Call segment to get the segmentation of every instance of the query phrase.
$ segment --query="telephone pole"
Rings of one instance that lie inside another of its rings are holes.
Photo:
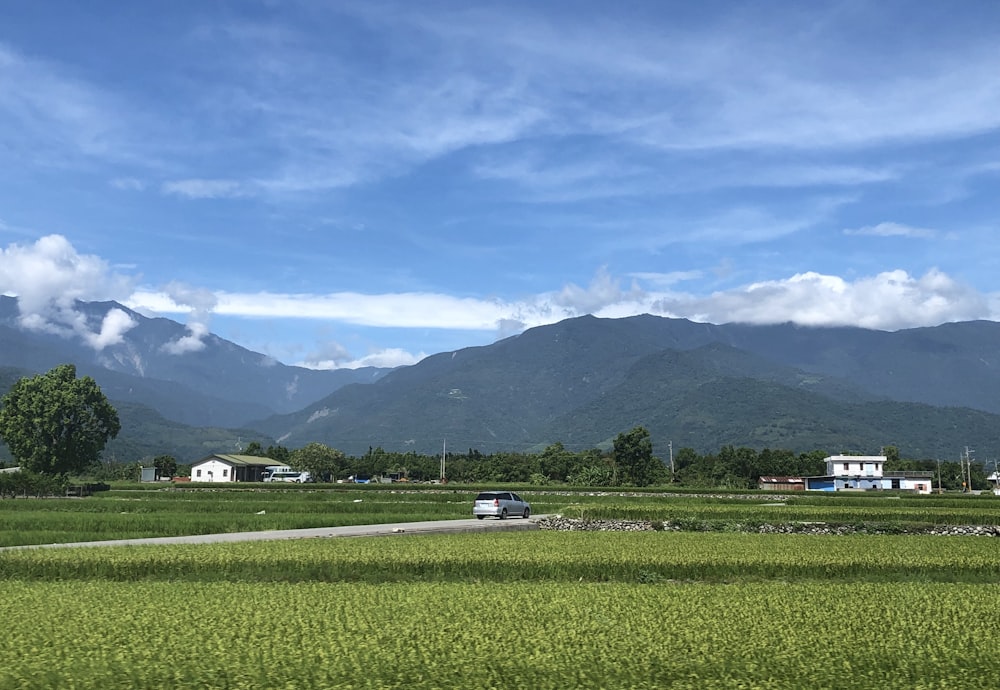
[[[971,493],[972,489],[972,479],[971,466],[973,450],[970,450],[967,445],[965,448],[965,465],[966,475],[963,476],[963,482],[967,481],[966,488],[967,486],[967,491]]]
[[[440,465],[440,480],[442,483],[446,483],[446,439],[443,439],[443,447]]]

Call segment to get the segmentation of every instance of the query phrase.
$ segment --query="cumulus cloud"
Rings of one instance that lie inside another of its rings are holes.
[[[976,319],[996,319],[1000,314],[1000,295],[984,294],[937,269],[916,276],[900,269],[852,279],[814,272],[799,273],[786,278],[757,282],[711,293],[675,291],[676,283],[696,280],[709,272],[633,273],[627,290],[606,268],[600,268],[586,288],[572,283],[555,292],[538,294],[516,301],[462,298],[432,293],[295,295],[219,293],[215,312],[238,316],[329,320],[365,328],[410,329],[433,329],[476,332],[501,338],[567,318],[588,314],[606,318],[619,318],[645,313],[712,323],[738,322],[760,324],[791,322],[814,326],[853,326],[889,330]],[[216,296],[204,292],[199,300],[175,286],[170,292],[134,293],[132,307],[143,306],[159,311],[191,312],[191,334],[171,346],[178,352],[196,348],[207,331],[207,317]],[[408,365],[425,357],[402,348],[381,348],[359,358],[337,342],[326,342],[298,363],[305,367],[326,369]],[[201,313],[194,313],[195,302],[201,302]]]
[[[919,228],[893,222],[883,222],[873,226],[866,226],[854,229],[844,229],[843,234],[848,235],[894,237],[931,238],[936,236],[937,232],[931,229]]]
[[[107,313],[102,321],[100,330],[96,333],[84,333],[84,339],[92,348],[98,351],[102,350],[106,347],[119,344],[123,341],[125,332],[136,326],[137,322],[128,314],[121,309],[113,308]]]
[[[108,312],[96,330],[84,314],[77,310],[77,301],[125,300],[131,292],[133,279],[113,272],[104,260],[96,256],[79,254],[68,240],[60,235],[47,235],[28,245],[12,244],[0,251],[0,292],[17,297],[20,324],[23,328],[52,333],[65,337],[78,336],[96,351],[121,342],[124,332],[135,326],[135,321],[122,310],[114,309]]]
[[[427,354],[422,352],[414,354],[400,348],[388,348],[376,351],[356,359],[350,359],[345,350],[340,349],[341,354],[334,353],[333,357],[329,359],[315,359],[309,358],[297,365],[315,369],[356,369],[364,367],[392,368],[400,366],[406,366],[414,364],[425,358]]]
[[[165,296],[179,308],[187,311],[187,323],[188,333],[163,345],[163,350],[168,353],[178,355],[201,350],[205,347],[204,338],[210,334],[209,326],[212,313],[218,301],[216,296],[212,291],[193,287],[180,283],[175,282],[167,285],[164,289]]]
[[[307,355],[301,365],[311,368],[318,369],[334,369],[341,368],[353,361],[354,357],[344,346],[334,341],[328,341],[323,343],[315,350]]]
[[[622,290],[618,280],[611,276],[607,269],[601,267],[587,288],[582,288],[572,283],[565,286],[553,299],[554,303],[574,314],[584,314],[600,312],[605,307],[625,301],[633,301],[642,297],[642,292],[637,284],[633,284],[629,290]]]
[[[884,330],[936,325],[947,322],[991,317],[990,299],[936,269],[916,278],[901,269],[851,281],[839,277],[812,272],[797,274],[788,279],[758,282],[739,289],[715,293],[705,297],[682,296],[660,299],[654,305],[658,313],[714,323],[737,322],[760,324],[789,322],[813,326],[856,326]]]

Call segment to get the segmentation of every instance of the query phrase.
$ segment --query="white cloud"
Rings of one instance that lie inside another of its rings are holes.
[[[610,318],[649,313],[709,322],[792,323],[821,326],[848,325],[889,330],[954,321],[1000,318],[1000,294],[983,294],[937,269],[916,277],[901,269],[853,279],[809,271],[784,279],[768,280],[705,295],[669,291],[671,284],[698,278],[700,272],[634,273],[628,289],[603,266],[586,288],[571,283],[559,290],[514,301],[454,297],[435,293],[364,294],[340,293],[325,295],[215,292],[178,283],[169,284],[161,291],[134,291],[126,301],[121,295],[131,291],[131,279],[112,273],[102,258],[79,254],[62,235],[49,235],[30,245],[13,244],[0,252],[0,292],[18,297],[21,326],[80,338],[97,350],[116,344],[135,323],[123,310],[111,309],[96,328],[75,308],[76,302],[115,299],[151,313],[186,313],[188,333],[164,347],[176,355],[201,349],[209,332],[212,313],[254,318],[320,319],[376,328],[465,330],[505,337],[529,328],[588,313]],[[412,364],[424,356],[396,348],[375,349],[358,358],[336,343],[328,343],[305,358],[304,366],[327,368]]]
[[[407,366],[415,364],[426,357],[426,353],[413,354],[399,348],[388,348],[374,351],[362,357],[354,359],[336,355],[328,359],[315,359],[310,357],[296,365],[315,369],[356,369],[364,367],[392,368],[400,366]]]
[[[110,310],[97,332],[93,331],[85,316],[76,310],[76,301],[125,300],[132,290],[133,279],[112,272],[107,263],[97,256],[79,254],[66,238],[60,235],[48,235],[29,245],[12,244],[0,251],[0,292],[17,297],[21,325],[28,329],[45,331],[68,337],[75,334],[97,350],[120,341],[121,335],[133,325],[131,318],[120,310]]]
[[[566,286],[552,298],[553,303],[574,315],[600,312],[605,307],[626,301],[630,302],[641,300],[642,292],[635,283],[628,292],[622,290],[617,280],[610,275],[606,268],[602,267],[597,273],[588,288],[584,289],[572,283]]]
[[[814,326],[857,326],[874,329],[889,330],[967,320],[997,318],[992,311],[991,299],[935,269],[916,278],[901,269],[851,281],[839,277],[812,272],[795,275],[787,279],[755,283],[739,289],[703,296],[672,296],[658,300],[655,305],[658,313],[714,323],[737,322],[759,324],[791,322]]]
[[[345,367],[353,361],[354,357],[344,346],[334,341],[328,341],[323,343],[315,350],[307,355],[299,364],[310,368],[319,369],[335,369]]]
[[[231,293],[221,291],[213,295],[216,301],[212,312],[222,315],[250,317],[279,317],[344,321],[364,326],[383,327],[420,328],[434,321],[441,328],[468,329],[490,329],[511,308],[498,301],[462,298],[442,294],[424,293],[367,294],[344,292],[323,295],[274,293]],[[161,313],[187,313],[192,311],[190,303],[166,292],[140,290],[134,293],[127,303],[130,308]]]
[[[163,345],[162,350],[173,355],[181,355],[202,350],[205,346],[204,339],[210,333],[206,324],[195,322],[189,322],[187,326],[189,333]]]
[[[163,346],[164,351],[177,355],[201,350],[205,347],[204,338],[210,334],[210,322],[213,310],[218,302],[216,295],[210,290],[192,287],[181,283],[174,282],[167,285],[164,290],[166,299],[171,303],[187,313],[187,322],[188,334],[168,343]]]
[[[664,273],[634,272],[629,274],[631,278],[653,284],[658,287],[668,287],[677,283],[682,282],[699,279],[703,276],[703,272],[699,270],[691,271],[677,271]]]
[[[938,233],[934,230],[914,227],[893,222],[883,222],[873,226],[867,226],[855,229],[844,229],[844,234],[849,235],[892,237],[934,238]]]
[[[128,314],[121,309],[113,308],[107,312],[102,322],[101,328],[98,333],[84,333],[85,340],[92,348],[98,351],[102,350],[106,347],[119,344],[123,341],[124,335],[127,331],[136,326],[137,322]]]
[[[917,278],[900,269],[850,281],[842,277],[809,272],[704,295],[663,291],[664,285],[658,274],[652,274],[650,290],[640,286],[644,273],[633,276],[634,282],[627,290],[603,267],[586,289],[571,283],[558,291],[511,302],[455,298],[438,294],[398,294],[362,295],[351,293],[320,295],[219,294],[217,311],[232,316],[330,320],[367,327],[480,331],[504,338],[529,328],[584,314],[615,318],[645,313],[710,322],[787,323],[822,326],[849,325],[888,330],[999,316],[991,304],[1000,297],[985,295],[935,269]],[[377,354],[354,359],[346,349],[330,344],[306,358],[307,365],[334,368],[350,362],[370,362]],[[189,310],[157,293],[136,293],[130,307],[170,313]],[[384,356],[404,360],[413,355],[400,356],[395,350]]]
[[[175,195],[191,199],[220,198],[228,198],[244,196],[248,193],[245,183],[229,179],[187,179],[164,182],[162,186],[162,191],[167,194]]]

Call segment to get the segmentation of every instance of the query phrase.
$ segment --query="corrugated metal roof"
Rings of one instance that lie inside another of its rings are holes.
[[[232,465],[249,466],[267,466],[280,464],[269,458],[249,455],[233,454],[212,454],[194,463],[196,465],[213,460],[220,460]]]

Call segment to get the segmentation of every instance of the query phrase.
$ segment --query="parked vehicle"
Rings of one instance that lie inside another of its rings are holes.
[[[263,478],[263,482],[285,482],[304,483],[313,481],[310,473],[305,471],[301,472],[297,471],[277,471]]]
[[[530,504],[514,492],[506,491],[493,491],[491,492],[482,492],[477,495],[474,502],[473,513],[477,519],[482,519],[487,516],[493,516],[503,520],[509,516],[519,516],[526,519],[530,516]]]

